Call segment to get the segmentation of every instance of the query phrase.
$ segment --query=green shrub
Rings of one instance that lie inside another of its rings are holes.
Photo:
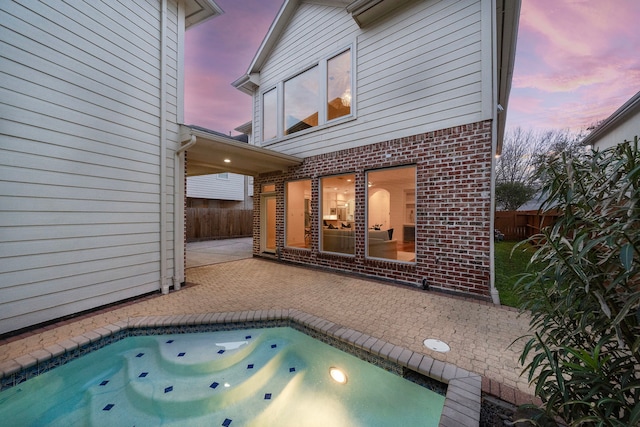
[[[538,248],[531,261],[537,268],[527,273],[516,285],[521,307],[531,313],[531,332],[520,359],[530,382],[535,385],[535,394],[541,398],[545,415],[552,418],[560,418],[570,425],[640,426],[640,163],[637,137],[635,142],[621,144],[617,147],[572,158],[562,154],[550,160],[539,175],[544,183],[543,193],[548,195],[542,210],[558,209],[563,215],[554,225],[546,228],[530,240],[538,242]]]
[[[532,186],[521,182],[504,182],[496,184],[496,204],[507,211],[515,211],[533,198],[536,193],[536,189]]]

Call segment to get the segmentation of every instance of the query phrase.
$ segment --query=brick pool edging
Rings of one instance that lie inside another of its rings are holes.
[[[287,321],[319,333],[372,355],[448,385],[439,426],[445,427],[477,427],[480,421],[482,380],[480,375],[393,344],[296,309],[289,310],[265,310],[185,315],[151,316],[131,318],[107,325],[0,364],[0,390],[6,389],[63,364],[75,358],[148,328],[176,328],[185,327],[184,333],[198,325],[222,325],[237,326],[241,323],[255,323],[259,324]]]

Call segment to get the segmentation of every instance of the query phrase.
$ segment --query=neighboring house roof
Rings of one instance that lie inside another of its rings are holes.
[[[194,176],[226,172],[255,176],[259,174],[280,170],[286,171],[288,167],[302,163],[302,159],[263,148],[251,145],[218,132],[197,126],[191,126],[181,125],[181,141],[191,144],[188,148],[188,158],[187,176]],[[231,161],[225,163],[225,158]]]
[[[201,23],[216,16],[223,14],[225,12],[212,0],[187,0],[185,4],[185,26],[188,28]]]
[[[249,121],[239,126],[234,129],[235,131],[240,132],[247,135],[251,133],[252,131],[252,121]]]
[[[516,46],[521,0],[496,0],[496,48],[498,73],[497,80],[497,101],[503,109],[497,116],[497,154],[501,152],[506,120],[506,115],[515,59]],[[244,93],[251,95],[259,86],[259,72],[288,24],[299,4],[305,0],[286,0],[279,11],[245,74],[231,84]],[[392,10],[414,0],[307,0],[312,3],[345,8],[359,26],[363,27]]]
[[[630,99],[599,125],[582,141],[583,145],[594,145],[600,140],[612,131],[634,117],[636,114],[640,114],[640,90]],[[638,123],[638,128],[636,132],[640,133],[640,123]]]
[[[201,131],[213,135],[219,136],[219,137],[247,143],[248,141],[247,135],[243,134],[244,135],[231,136],[223,133],[199,126],[195,125],[187,125],[187,127],[191,129]]]

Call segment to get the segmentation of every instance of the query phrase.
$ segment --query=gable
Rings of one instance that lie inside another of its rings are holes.
[[[282,83],[316,65],[323,66],[331,56],[352,48],[354,77],[352,118],[358,122],[340,127],[344,132],[323,133],[322,137],[305,138],[312,130],[296,134],[296,138],[287,138],[281,131],[273,148],[297,156],[331,149],[323,140],[341,148],[347,138],[349,146],[364,145],[375,139],[367,122],[374,120],[380,137],[411,135],[482,120],[496,120],[496,151],[500,152],[513,70],[520,1],[498,0],[494,2],[471,0],[455,2],[439,0],[413,0],[388,2],[383,0],[355,0],[345,6],[339,1],[288,0],[282,7],[245,75],[233,82],[233,86],[254,97],[253,137],[255,142],[262,142],[262,93],[279,87],[280,94],[278,108],[282,108]],[[300,145],[310,143],[317,146],[306,152]],[[278,127],[283,119],[281,115],[277,119]],[[326,124],[320,120],[319,131]],[[287,140],[296,139],[295,143],[286,144]],[[356,134],[360,141],[353,141]]]
[[[354,1],[348,0],[286,0],[283,4],[261,44],[248,69],[246,75],[237,80],[232,85],[249,94],[256,88],[256,81],[253,75],[261,70],[272,51],[284,33],[291,24],[291,20],[300,6],[305,4],[337,9],[342,12],[346,11],[356,25],[361,27],[371,23],[382,16],[414,0],[358,0]],[[313,22],[314,27],[320,26],[322,22]]]

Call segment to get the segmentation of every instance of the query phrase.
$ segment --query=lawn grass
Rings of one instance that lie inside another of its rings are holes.
[[[525,272],[530,259],[534,252],[534,248],[529,245],[524,245],[512,252],[513,249],[519,242],[505,241],[495,242],[495,285],[498,290],[501,304],[513,307],[518,307],[518,299],[513,288],[521,274]]]

